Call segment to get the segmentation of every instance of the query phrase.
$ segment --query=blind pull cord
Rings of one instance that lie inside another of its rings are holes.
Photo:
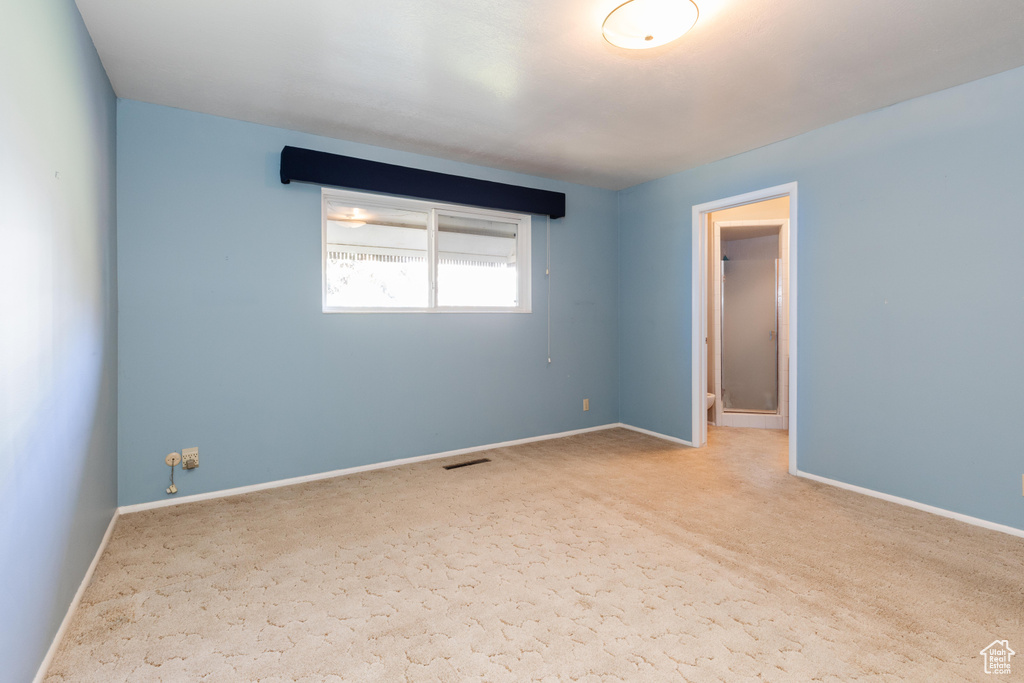
[[[546,216],[546,265],[547,289],[547,344],[548,364],[550,365],[552,361],[551,356],[551,282],[550,273],[551,257],[550,234],[550,216]]]

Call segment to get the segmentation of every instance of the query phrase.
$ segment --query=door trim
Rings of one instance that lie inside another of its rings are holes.
[[[691,307],[691,437],[695,446],[703,446],[707,441],[707,411],[705,405],[707,382],[707,281],[708,243],[706,226],[708,213],[756,202],[788,196],[790,200],[789,235],[789,440],[789,472],[795,475],[797,471],[797,403],[798,281],[797,277],[798,251],[798,211],[797,182],[783,184],[692,206],[691,247],[692,258]]]

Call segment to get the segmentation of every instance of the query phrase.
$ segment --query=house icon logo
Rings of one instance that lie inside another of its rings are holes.
[[[995,640],[979,653],[985,658],[984,669],[985,674],[1011,674],[1011,665],[1010,661],[1012,656],[1016,654],[1009,646],[1007,640]]]

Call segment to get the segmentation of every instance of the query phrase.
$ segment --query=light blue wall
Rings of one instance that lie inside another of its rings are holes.
[[[32,680],[98,547],[116,506],[116,428],[115,97],[72,0],[33,0],[29,2],[5,2],[0,13],[0,371],[0,679],[19,683]]]
[[[200,447],[200,468],[176,476],[181,496],[383,461],[617,422],[616,345],[616,193],[524,176],[131,101],[118,102],[118,188],[120,312],[119,497],[121,505],[163,499],[169,473],[162,456],[184,447]],[[552,223],[552,365],[547,364],[547,296],[544,218],[533,221],[533,314],[323,314],[320,310],[320,188],[279,182],[279,155],[284,144],[566,192],[568,217]],[[591,400],[590,412],[582,412],[583,397]]]
[[[620,380],[622,421],[685,439],[690,439],[690,224],[693,205],[791,181],[799,182],[799,469],[999,523],[1024,528],[1023,465],[1019,425],[1024,414],[1024,81],[1022,68],[851,119],[780,143],[620,192]]]

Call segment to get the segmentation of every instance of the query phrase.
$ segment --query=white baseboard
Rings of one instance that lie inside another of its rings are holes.
[[[797,470],[795,475],[814,481],[854,492],[923,511],[1002,533],[1024,538],[1024,530],[951,511],[918,502],[835,480]]]
[[[613,426],[615,426],[651,436],[664,440],[683,445],[693,447],[693,443],[679,438],[670,436],[649,430],[622,423]]]
[[[116,522],[119,517],[119,513],[116,509],[113,515],[91,563],[86,572],[75,595],[72,600],[57,632],[34,678],[32,683],[41,683],[46,676],[50,665],[54,657],[80,603],[86,589],[89,584],[101,557],[112,535]]]
[[[332,478],[419,462],[554,439],[624,426],[618,423],[604,425],[490,444],[394,460],[262,483],[246,486],[125,506],[118,508],[118,512],[123,515],[158,508],[243,494],[258,491]]]

